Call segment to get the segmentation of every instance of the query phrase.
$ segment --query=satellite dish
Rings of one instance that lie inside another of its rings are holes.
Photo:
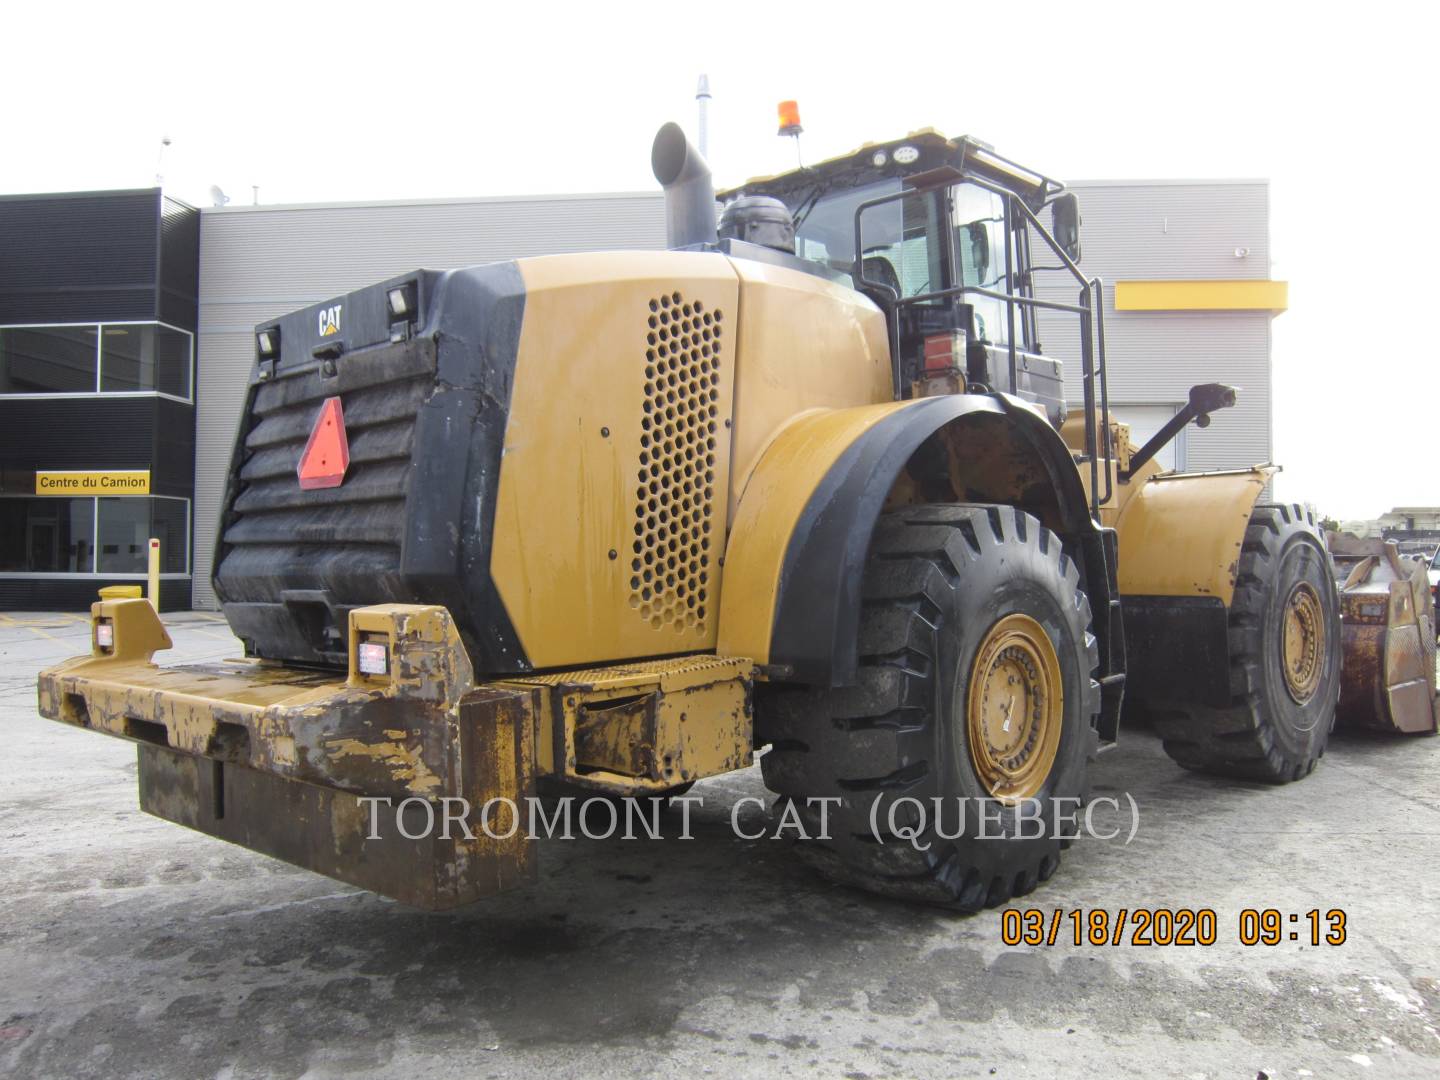
[[[231,201],[219,186],[212,184],[209,190],[214,207],[223,207]]]

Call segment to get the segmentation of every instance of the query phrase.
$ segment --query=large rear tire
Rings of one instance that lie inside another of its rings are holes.
[[[1338,599],[1330,559],[1312,512],[1297,504],[1257,506],[1247,527],[1228,622],[1231,704],[1227,709],[1175,702],[1152,705],[1155,726],[1170,757],[1189,770],[1277,783],[1297,780],[1309,774],[1325,751],[1334,722],[1341,678],[1341,642]]]
[[[776,810],[804,823],[808,838],[796,841],[799,854],[828,877],[872,892],[972,911],[1025,894],[1053,873],[1076,828],[1076,812],[1088,795],[1088,762],[1098,746],[1095,724],[1100,705],[1095,638],[1089,632],[1091,613],[1075,566],[1056,535],[1019,509],[998,506],[930,505],[887,514],[877,526],[864,575],[857,686],[826,690],[766,687],[756,697],[759,735],[773,746],[761,759],[765,784],[778,794]],[[818,799],[830,799],[823,837]]]

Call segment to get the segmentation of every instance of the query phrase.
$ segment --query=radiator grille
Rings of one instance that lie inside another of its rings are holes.
[[[412,348],[346,356],[337,377],[323,378],[315,368],[290,373],[256,388],[236,494],[223,540],[228,551],[221,569],[227,600],[274,601],[276,587],[324,589],[347,595],[366,582],[383,590],[386,576],[398,571],[416,416],[434,384],[434,360],[423,350]],[[326,396],[341,396],[350,450],[350,466],[339,488],[301,490],[296,475],[298,461]]]
[[[704,634],[706,629],[717,431],[723,313],[675,292],[650,299],[646,333],[645,382],[629,603],[655,630],[671,629]]]

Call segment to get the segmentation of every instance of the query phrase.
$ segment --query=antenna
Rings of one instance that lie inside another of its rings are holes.
[[[260,185],[252,184],[252,206],[258,206],[259,202],[258,193]]]
[[[172,143],[172,139],[167,135],[162,135],[156,161],[155,182],[155,187],[163,187],[163,163],[166,150]]]
[[[229,197],[223,191],[218,185],[211,184],[209,191],[214,207],[223,207],[231,201]]]
[[[708,144],[708,115],[711,96],[707,74],[700,74],[698,81],[696,95],[698,118],[698,148],[701,156],[708,158],[709,149]]]

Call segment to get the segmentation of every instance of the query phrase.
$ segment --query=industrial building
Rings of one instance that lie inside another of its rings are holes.
[[[442,268],[568,251],[664,247],[664,202],[660,192],[207,208],[196,212],[152,190],[81,196],[29,196],[0,199],[8,239],[18,227],[31,241],[6,253],[0,288],[0,607],[30,609],[84,606],[98,585],[144,578],[135,540],[161,533],[166,556],[165,606],[215,607],[210,574],[224,485],[254,351],[255,324],[417,267]],[[1246,466],[1271,459],[1270,322],[1286,306],[1285,284],[1270,280],[1268,186],[1264,180],[1075,182],[1083,212],[1083,268],[1105,280],[1110,406],[1142,438],[1162,426],[1195,383],[1217,381],[1241,387],[1240,404],[1202,431],[1191,426],[1166,453],[1167,464],[1199,471]],[[67,495],[40,489],[42,473],[104,474],[146,472],[146,493]],[[96,236],[95,215],[154,220],[150,231],[135,226],[125,260]],[[41,343],[51,357],[95,355],[72,371],[65,360],[44,362],[46,377],[23,375],[25,350]],[[127,361],[117,329],[148,342]],[[1046,351],[1073,362],[1058,330]],[[1076,363],[1066,370],[1072,402],[1080,399]]]
[[[199,213],[156,189],[0,197],[0,473],[0,608],[71,611],[89,606],[99,586],[145,582],[150,537],[161,539],[163,607],[186,608],[191,602],[196,380],[195,376]]]
[[[1395,507],[1373,520],[1347,520],[1338,523],[1339,529],[1362,538],[1379,538],[1397,541],[1404,551],[1430,554],[1440,548],[1440,507],[1430,506],[1408,507]]]

